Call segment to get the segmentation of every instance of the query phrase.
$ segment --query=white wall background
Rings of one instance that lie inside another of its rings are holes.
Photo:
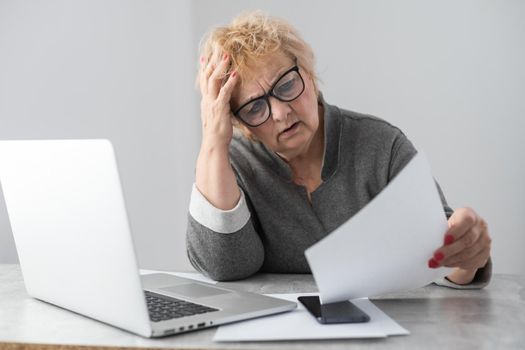
[[[321,86],[327,101],[345,108],[377,115],[402,128],[418,148],[424,149],[431,159],[434,172],[453,207],[471,206],[488,220],[493,238],[493,256],[496,272],[524,274],[525,267],[525,160],[522,154],[525,147],[525,64],[525,3],[521,1],[448,0],[437,2],[413,0],[395,1],[240,1],[187,0],[183,1],[30,1],[0,0],[0,139],[41,138],[108,137],[115,144],[140,264],[144,268],[191,270],[185,254],[184,239],[187,207],[200,135],[199,116],[199,97],[193,86],[198,40],[211,26],[228,23],[233,16],[244,10],[259,8],[287,19],[297,27],[316,52]],[[16,256],[4,204],[0,201],[0,262],[15,262]]]
[[[196,93],[193,82],[194,56],[190,1],[68,1],[64,0],[32,1],[0,0],[0,139],[37,138],[110,138],[115,146],[129,214],[140,265],[146,268],[173,269],[189,269],[184,247],[184,238],[187,210],[193,177],[193,165],[200,140],[200,119],[197,113]],[[3,199],[0,205],[0,262],[16,261],[15,252]]]

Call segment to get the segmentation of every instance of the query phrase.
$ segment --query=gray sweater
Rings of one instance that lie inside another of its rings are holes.
[[[324,108],[325,155],[322,170],[322,183],[311,195],[310,203],[305,187],[293,183],[291,169],[281,158],[265,147],[262,143],[250,141],[236,131],[230,147],[230,160],[241,191],[241,197],[236,207],[227,211],[219,210],[211,205],[195,186],[193,187],[187,231],[187,251],[190,262],[199,271],[216,280],[233,280],[245,278],[257,272],[288,273],[311,273],[303,252],[350,218],[374,198],[409,161],[417,151],[401,130],[385,121],[375,117],[344,110],[328,104],[321,98]],[[473,283],[467,288],[479,288],[487,284],[490,277],[489,263],[476,277]],[[447,218],[453,213],[437,184]],[[445,279],[436,283],[453,287],[459,287]]]

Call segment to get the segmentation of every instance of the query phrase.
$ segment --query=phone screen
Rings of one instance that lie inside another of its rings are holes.
[[[319,297],[317,296],[302,296],[297,298],[314,317],[318,322],[323,324],[346,323],[358,323],[367,322],[371,319],[367,314],[349,301],[325,304],[320,304]]]

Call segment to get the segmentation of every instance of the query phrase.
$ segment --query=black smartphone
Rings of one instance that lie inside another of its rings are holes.
[[[347,301],[325,304],[320,304],[319,296],[300,296],[298,299],[314,317],[319,323],[325,324],[348,323],[360,323],[367,322],[371,319],[368,315],[352,303]]]

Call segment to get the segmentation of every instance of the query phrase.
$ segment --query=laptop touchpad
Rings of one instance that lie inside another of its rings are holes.
[[[160,288],[162,290],[173,293],[190,298],[199,298],[212,296],[230,293],[230,291],[217,288],[209,287],[194,283],[185,284],[172,286],[168,287]]]

